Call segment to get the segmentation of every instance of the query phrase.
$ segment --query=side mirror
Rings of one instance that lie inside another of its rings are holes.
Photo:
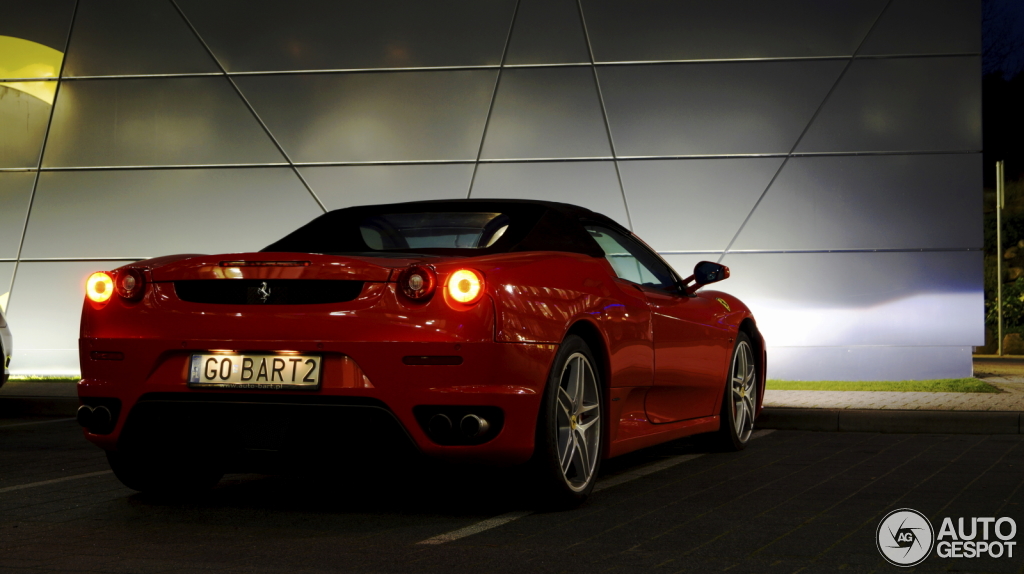
[[[705,261],[697,264],[694,269],[694,280],[697,285],[704,285],[727,279],[730,275],[729,268],[721,264]]]
[[[701,287],[705,285],[723,280],[730,276],[730,271],[728,267],[717,263],[706,261],[702,261],[695,266],[693,275],[683,280],[681,285],[683,289],[688,295],[692,295]]]

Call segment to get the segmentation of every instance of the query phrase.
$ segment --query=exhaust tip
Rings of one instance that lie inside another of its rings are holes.
[[[89,427],[93,425],[93,408],[87,405],[81,405],[77,411],[76,418],[81,427]]]
[[[451,419],[447,415],[439,413],[432,416],[429,420],[427,429],[430,435],[434,437],[446,437],[452,432],[453,426]]]
[[[93,408],[92,419],[90,426],[90,430],[94,428],[97,429],[107,429],[112,421],[112,412],[105,406],[98,406]]]
[[[460,420],[460,430],[466,437],[474,438],[478,437],[486,433],[490,426],[487,420],[474,414],[467,414]]]

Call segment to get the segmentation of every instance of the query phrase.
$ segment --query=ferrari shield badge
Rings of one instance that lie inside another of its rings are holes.
[[[716,299],[727,311],[731,312],[731,309],[729,305],[725,300],[721,298]]]

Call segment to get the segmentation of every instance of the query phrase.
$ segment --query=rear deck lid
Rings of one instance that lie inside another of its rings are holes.
[[[417,259],[324,255],[314,254],[262,252],[195,256],[151,268],[151,279],[156,282],[203,280],[259,280],[275,279],[314,280],[342,280],[372,282],[386,282],[394,269],[422,261]]]

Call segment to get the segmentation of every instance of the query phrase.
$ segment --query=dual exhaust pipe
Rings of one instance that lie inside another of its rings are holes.
[[[76,418],[79,424],[90,432],[96,434],[102,434],[109,433],[112,429],[114,420],[113,414],[109,408],[105,406],[97,406],[81,405],[78,410]]]
[[[490,428],[490,424],[486,419],[475,414],[469,413],[460,418],[458,429],[462,436],[468,439],[475,439],[485,435]],[[439,413],[432,416],[429,420],[427,429],[431,436],[438,438],[451,436],[455,428],[453,422],[450,417],[443,413]]]

